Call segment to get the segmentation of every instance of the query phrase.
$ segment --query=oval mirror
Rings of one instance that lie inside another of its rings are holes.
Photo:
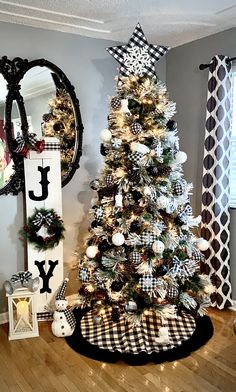
[[[21,94],[24,100],[27,117],[27,121],[29,126],[29,132],[35,133],[39,139],[46,137],[56,137],[59,139],[61,148],[61,164],[62,186],[68,183],[78,166],[78,158],[80,154],[79,147],[80,140],[78,132],[78,116],[80,119],[80,113],[76,115],[77,107],[77,99],[73,101],[71,94],[74,90],[67,84],[65,84],[63,79],[59,74],[54,72],[49,68],[45,66],[34,66],[26,72],[21,82]]]
[[[82,137],[83,129],[78,100],[75,93],[74,88],[64,73],[54,64],[44,59],[29,61],[25,59],[17,58],[10,60],[5,56],[0,61],[0,70],[7,82],[5,82],[5,93],[8,87],[8,92],[6,101],[2,100],[2,107],[5,103],[5,128],[4,139],[1,143],[0,148],[0,157],[2,161],[0,168],[3,172],[2,189],[0,185],[0,194],[7,193],[11,193],[16,194],[23,189],[24,185],[23,157],[15,152],[16,141],[16,137],[20,135],[27,136],[28,133],[35,133],[39,139],[48,136],[56,137],[60,140],[61,148],[61,162],[62,186],[65,186],[71,179],[79,166],[79,160],[82,153]],[[12,174],[8,176],[5,170],[7,153],[11,163]]]

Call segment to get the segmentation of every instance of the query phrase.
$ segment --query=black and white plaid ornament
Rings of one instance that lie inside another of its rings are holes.
[[[122,144],[122,140],[118,138],[112,138],[111,141],[112,146],[114,149],[118,149],[120,148]]]
[[[183,195],[186,189],[185,185],[184,183],[180,181],[175,181],[172,187],[172,189],[173,193],[177,196],[179,196]]]
[[[111,108],[115,110],[117,110],[121,108],[121,102],[120,98],[116,97],[113,97],[111,100]]]
[[[139,280],[139,285],[142,291],[149,292],[151,292],[156,288],[157,284],[157,279],[151,275],[147,274],[145,275],[143,275]]]
[[[131,263],[133,263],[137,265],[141,263],[141,254],[139,252],[135,251],[131,252],[129,256],[129,261],[130,259]]]
[[[158,238],[156,234],[154,234],[154,232],[146,230],[144,231],[143,232],[140,237],[141,243],[142,245],[147,246],[151,246],[157,239]]]
[[[204,255],[200,252],[198,251],[194,251],[191,256],[190,259],[196,261],[194,262],[199,263],[204,260]]]
[[[171,299],[177,298],[179,294],[178,288],[175,286],[171,286],[167,291],[167,297]]]
[[[140,123],[136,122],[134,123],[130,126],[130,128],[131,132],[135,135],[139,134],[141,133],[143,129]]]
[[[128,159],[129,159],[135,164],[140,165],[142,163],[143,157],[144,157],[142,153],[138,152],[133,152],[129,154],[128,155]]]
[[[82,282],[88,282],[90,278],[90,276],[89,269],[86,267],[81,267],[79,270],[79,277]]]
[[[112,174],[108,174],[105,178],[105,182],[107,186],[112,186],[114,182],[114,178],[113,178]]]
[[[148,76],[155,77],[155,62],[159,60],[162,56],[166,54],[169,49],[168,47],[161,46],[150,44],[148,42],[139,23],[138,23],[127,45],[117,46],[107,48],[107,51],[121,64],[120,71],[121,76],[129,76],[130,74],[142,76]]]

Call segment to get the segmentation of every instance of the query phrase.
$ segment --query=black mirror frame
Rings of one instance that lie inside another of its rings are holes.
[[[29,126],[28,125],[26,112],[23,98],[20,93],[21,84],[20,83],[27,71],[36,66],[46,67],[57,75],[71,99],[75,117],[75,153],[71,167],[67,175],[62,180],[62,187],[64,187],[72,178],[74,174],[79,167],[79,163],[82,152],[82,148],[83,126],[80,111],[80,106],[78,98],[76,96],[74,87],[61,69],[51,62],[45,59],[38,59],[31,61],[17,57],[12,60],[8,59],[7,56],[3,56],[0,60],[0,72],[6,80],[8,92],[6,97],[5,114],[5,127],[7,146],[14,164],[14,173],[11,178],[11,179],[0,191],[0,195],[9,193],[15,195],[24,190],[24,171],[23,158],[16,154],[13,149],[13,145],[14,139],[12,135],[11,124],[12,105],[15,100],[17,103],[20,115],[22,132],[23,136],[27,135]]]

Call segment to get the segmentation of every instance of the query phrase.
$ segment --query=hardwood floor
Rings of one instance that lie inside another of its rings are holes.
[[[236,317],[236,313],[232,311],[224,311],[210,310],[209,314],[213,322],[215,330],[213,338],[203,347],[186,358],[178,361],[159,365],[151,364],[135,367],[129,366],[121,362],[114,364],[109,364],[96,361],[81,356],[72,350],[63,339],[55,338],[50,331],[50,324],[45,322],[40,323],[40,337],[8,342],[8,324],[0,326],[0,392],[94,392],[126,392],[130,391],[141,392],[232,392],[236,391],[236,336],[233,331],[233,321]]]

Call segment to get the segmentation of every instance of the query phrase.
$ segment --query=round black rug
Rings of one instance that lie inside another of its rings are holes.
[[[93,359],[104,362],[114,363],[120,360],[130,365],[143,365],[152,362],[157,364],[168,361],[172,361],[189,356],[192,352],[197,350],[203,345],[212,337],[214,329],[211,321],[208,316],[198,317],[196,320],[196,329],[190,338],[182,343],[181,345],[170,350],[157,353],[148,354],[144,352],[137,354],[122,353],[117,351],[113,352],[104,349],[100,349],[99,347],[91,344],[81,335],[80,322],[82,318],[89,309],[76,309],[73,311],[76,318],[76,327],[72,336],[66,337],[66,341],[71,348],[80,354]]]

